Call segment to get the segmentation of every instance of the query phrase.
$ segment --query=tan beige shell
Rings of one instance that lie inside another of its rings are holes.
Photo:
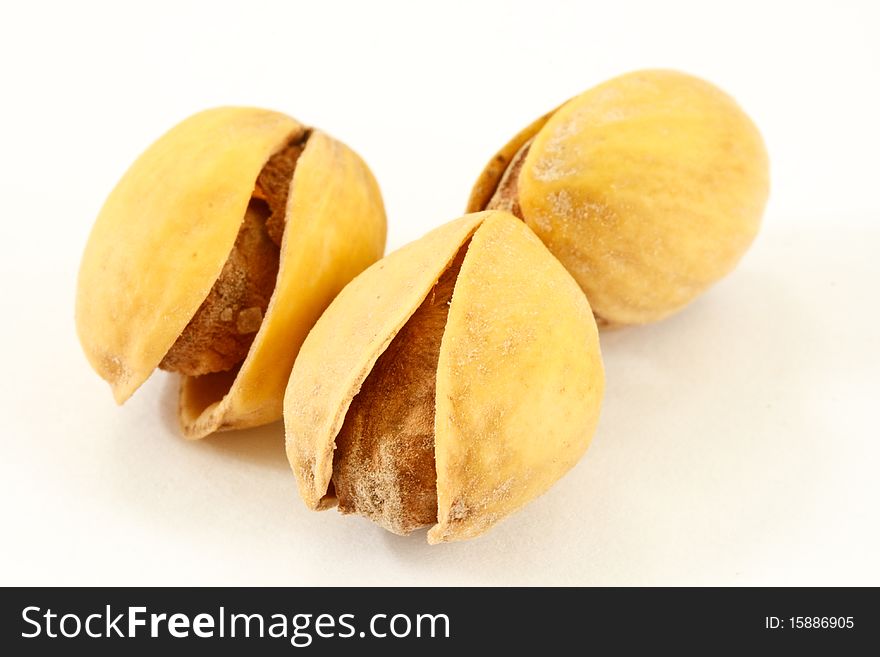
[[[581,457],[594,433],[605,383],[596,327],[589,304],[573,279],[524,224],[504,211],[471,214],[443,226],[381,260],[352,281],[330,305],[306,338],[292,372],[284,403],[288,456],[305,503],[314,510],[335,504],[332,482],[336,441],[351,405],[380,357],[461,252],[463,256],[442,335],[436,374],[436,402],[433,428],[436,465],[437,519],[428,536],[430,543],[473,538],[547,489]]]
[[[260,172],[270,156],[306,134],[307,128],[285,115],[261,109],[229,107],[204,111],[183,121],[150,146],[127,171],[105,202],[87,243],[78,278],[76,321],[81,344],[93,368],[110,384],[117,402],[123,403],[157,367],[206,298],[232,249]],[[240,370],[182,379],[180,415],[185,435],[196,439],[216,430],[252,426],[280,419],[283,393],[292,363],[306,333],[332,298],[348,281],[383,254],[386,228],[384,210],[377,184],[364,162],[344,145],[316,129],[311,131],[290,183],[277,280],[265,315]]]
[[[677,72],[653,70],[630,73],[604,83],[576,97],[514,138],[489,164],[476,183],[467,207],[470,212],[488,208],[511,209],[522,218],[575,277],[589,298],[597,317],[609,324],[635,324],[658,320],[680,309],[735,266],[756,235],[769,191],[769,166],[763,140],[751,120],[729,96],[703,80]],[[514,180],[503,180],[509,164]]]

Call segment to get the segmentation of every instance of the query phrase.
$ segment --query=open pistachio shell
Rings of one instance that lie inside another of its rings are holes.
[[[362,444],[342,458],[364,457],[363,475],[354,482],[354,507],[392,531],[405,534],[415,526],[398,520],[399,493],[405,495],[412,480],[393,472],[375,472],[407,460],[398,451],[405,443],[390,444],[395,427],[383,424],[386,412],[395,412],[404,400],[391,400],[396,391],[384,387],[389,380],[407,381],[407,372],[394,371],[412,360],[405,343],[391,349],[400,337],[419,344],[407,330],[431,326],[420,314],[431,308],[445,281],[455,282],[445,322],[442,326],[433,382],[437,389],[426,410],[433,415],[433,452],[436,471],[432,492],[436,497],[436,514],[427,538],[433,543],[474,537],[546,490],[581,457],[594,432],[605,385],[595,322],[589,305],[577,284],[527,227],[507,212],[486,212],[466,216],[445,225],[379,261],[351,282],[334,300],[306,338],[292,372],[284,403],[287,451],[303,499],[311,509],[326,508],[336,503],[341,461],[340,436],[380,426],[385,435],[371,436],[376,445]],[[395,376],[371,380],[380,366]],[[379,408],[361,409],[363,395]]]
[[[255,182],[269,158],[292,142],[303,141],[304,147],[289,184],[277,278],[271,297],[244,362],[227,371],[182,378],[180,412],[185,435],[196,438],[220,429],[252,426],[279,419],[286,377],[305,334],[332,298],[348,281],[383,254],[386,218],[378,188],[365,163],[344,145],[317,130],[310,130],[283,114],[252,108],[217,108],[196,114],[170,130],[135,161],[105,202],[87,243],[79,274],[76,309],[77,330],[85,352],[94,369],[111,384],[116,400],[122,404],[161,362],[202,305],[224,268],[255,190]]]
[[[597,318],[606,324],[638,324],[660,319],[680,309],[735,266],[756,235],[769,191],[769,167],[763,140],[751,120],[729,96],[703,80],[677,72],[656,70],[635,72],[610,80],[571,100],[509,143],[479,177],[468,204],[469,212],[488,208],[511,209],[523,219],[574,276],[589,298]]]

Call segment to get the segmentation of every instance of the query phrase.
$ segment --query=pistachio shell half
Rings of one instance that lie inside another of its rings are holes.
[[[185,435],[196,439],[217,430],[253,426],[280,419],[284,388],[294,359],[307,332],[331,299],[346,283],[383,254],[386,229],[384,210],[377,184],[364,162],[343,144],[284,115],[267,110],[231,107],[206,110],[181,122],[148,148],[130,167],[105,202],[89,237],[79,272],[76,306],[76,326],[84,350],[95,371],[109,382],[118,403],[124,402],[159,365],[182,373],[180,416]]]
[[[574,280],[528,228],[509,213],[496,211],[468,215],[441,227],[374,264],[344,288],[307,336],[293,369],[284,402],[288,457],[304,500],[311,509],[323,509],[338,503],[341,511],[361,513],[398,534],[431,524],[428,541],[434,543],[475,537],[547,489],[578,461],[593,437],[605,384],[596,325],[588,302]]]

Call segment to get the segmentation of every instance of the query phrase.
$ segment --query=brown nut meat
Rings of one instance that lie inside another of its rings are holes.
[[[362,513],[392,532],[405,534],[416,528],[433,525],[427,535],[431,544],[474,537],[546,490],[578,461],[594,434],[605,384],[596,326],[588,301],[572,278],[527,226],[510,214],[496,211],[468,215],[441,227],[374,264],[344,288],[307,336],[293,369],[284,402],[287,453],[305,503],[314,510],[337,505],[343,513]]]
[[[84,350],[94,369],[111,384],[116,401],[122,404],[157,367],[181,373],[180,418],[185,436],[198,439],[214,431],[259,425],[281,418],[283,392],[295,357],[304,338],[325,307],[347,282],[382,256],[387,228],[379,188],[364,162],[343,144],[282,114],[254,108],[218,108],[198,113],[171,129],[138,158],[110,194],[91,232],[80,267],[76,305],[77,330]]]
[[[705,81],[673,71],[640,71],[612,79],[578,96],[523,130],[491,160],[474,186],[467,210],[506,209],[523,219],[573,275],[587,295],[600,324],[637,324],[658,320],[678,310],[735,267],[757,233],[769,190],[769,167],[764,144],[754,124],[729,96]]]

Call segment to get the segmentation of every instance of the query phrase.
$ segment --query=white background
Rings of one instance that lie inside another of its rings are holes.
[[[880,63],[877,2],[509,2],[377,3],[195,2],[5,4],[0,12],[0,189],[3,207],[0,268],[3,290],[0,452],[0,584],[880,584],[880,413],[877,285],[880,280]],[[682,313],[660,324],[603,335],[608,388],[600,427],[587,457],[548,493],[477,541],[429,547],[423,533],[399,539],[358,518],[308,512],[297,499],[279,425],[188,443],[177,435],[174,378],[159,372],[121,409],[81,355],[73,325],[75,274],[91,222],[122,171],[153,139],[190,113],[217,104],[250,104],[283,110],[344,140],[370,163],[386,195],[391,249],[462,213],[471,184],[492,153],[532,118],[609,76],[642,67],[676,67],[710,79],[734,95],[762,129],[772,158],[773,190],[763,231],[738,270]]]

